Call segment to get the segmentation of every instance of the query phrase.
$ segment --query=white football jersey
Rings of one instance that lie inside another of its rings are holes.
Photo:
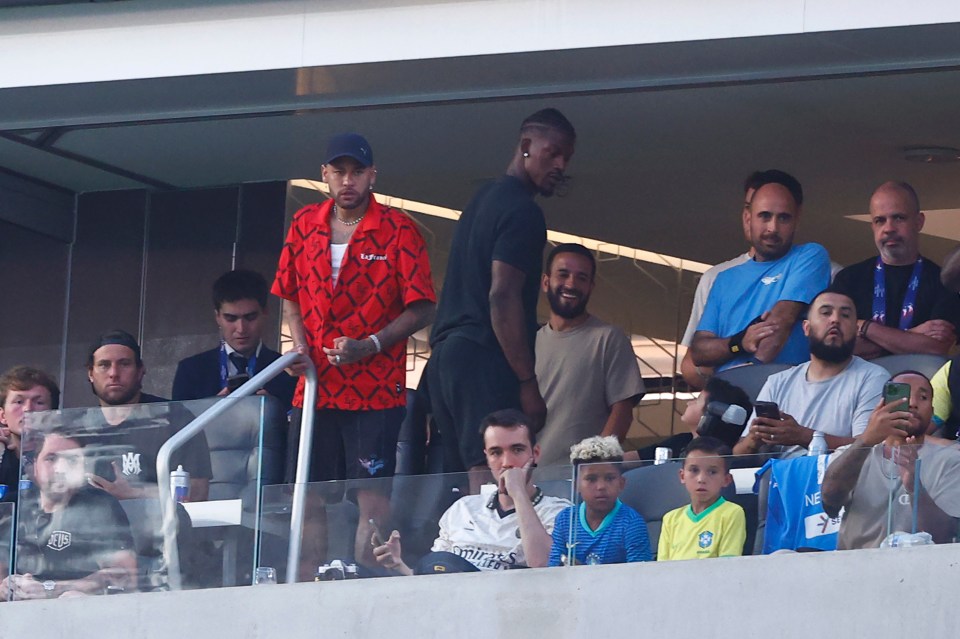
[[[496,508],[488,508],[488,497],[480,495],[470,495],[462,498],[456,502],[444,513],[439,522],[440,532],[432,547],[432,551],[446,551],[459,555],[481,570],[503,570],[515,567],[525,567],[526,563],[520,538],[519,519],[516,513],[512,512],[501,518]],[[534,508],[548,534],[552,534],[556,516],[571,504],[568,500],[544,495]]]

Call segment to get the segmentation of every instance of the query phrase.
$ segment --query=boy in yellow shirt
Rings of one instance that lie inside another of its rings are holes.
[[[691,441],[682,454],[683,466],[679,473],[680,479],[690,494],[691,504],[674,510],[664,515],[658,547],[658,561],[720,557],[741,556],[746,536],[745,513],[739,505],[726,501],[719,493],[733,481],[728,464],[731,449],[718,439],[711,437],[699,437]]]

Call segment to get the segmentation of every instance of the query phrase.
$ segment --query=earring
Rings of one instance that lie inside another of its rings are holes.
[[[529,158],[529,153],[527,152],[523,152],[522,156],[525,158]]]

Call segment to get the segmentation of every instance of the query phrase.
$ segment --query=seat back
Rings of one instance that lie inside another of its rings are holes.
[[[286,451],[287,416],[280,401],[272,397],[262,397],[255,401],[247,399],[238,402],[227,411],[205,431],[209,448],[213,476],[210,482],[209,500],[241,499],[245,512],[252,512],[256,508],[258,469],[261,475],[263,485],[281,483],[283,476],[283,467]],[[260,432],[261,420],[263,424],[263,446],[260,448]]]
[[[752,402],[755,402],[760,391],[769,376],[792,367],[792,365],[779,363],[744,365],[718,372],[716,376],[744,390]]]
[[[926,354],[894,354],[873,359],[872,363],[883,367],[892,375],[908,370],[917,371],[924,374],[927,378],[932,378],[935,374],[946,362],[947,358],[938,355]]]
[[[620,500],[638,512],[646,521],[651,550],[655,561],[656,557],[663,517],[669,512],[689,504],[690,497],[686,489],[679,479],[679,471],[682,467],[682,461],[671,461],[662,464],[648,466],[628,471],[624,475],[626,485],[620,496]],[[720,493],[727,499],[734,502],[736,495],[736,487],[732,484]]]

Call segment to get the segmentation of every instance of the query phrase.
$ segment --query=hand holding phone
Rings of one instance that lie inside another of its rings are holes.
[[[241,373],[227,378],[227,390],[231,393],[237,389],[245,383],[250,380],[250,375],[246,373]]]
[[[760,401],[754,402],[754,407],[757,417],[777,420],[781,419],[780,411],[777,402]]]

